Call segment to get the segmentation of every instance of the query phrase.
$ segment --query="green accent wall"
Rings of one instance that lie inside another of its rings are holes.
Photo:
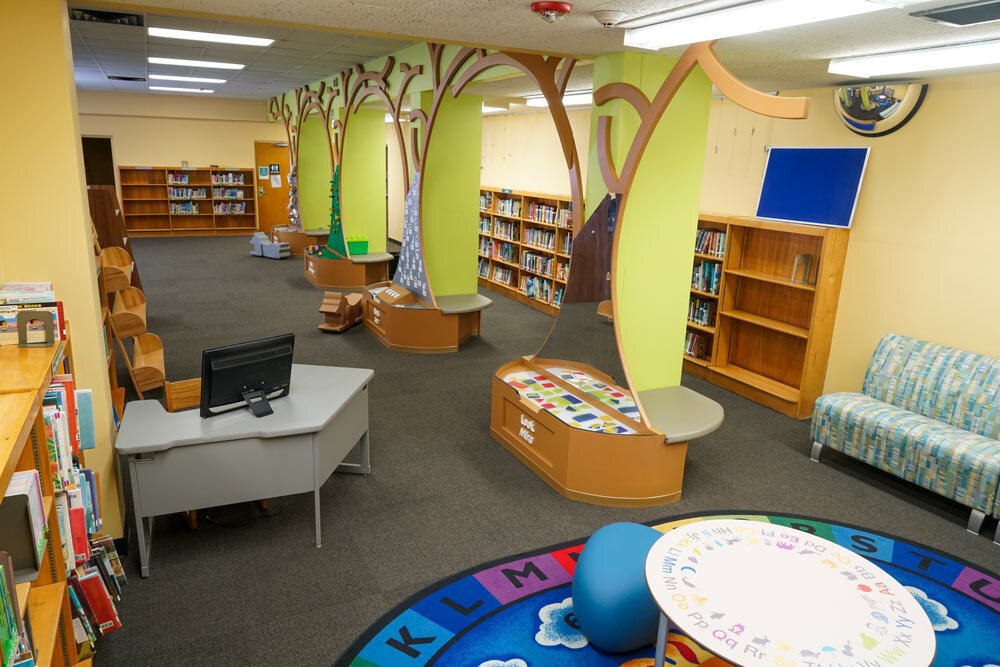
[[[385,252],[387,223],[386,214],[386,129],[384,109],[361,109],[356,113],[351,114],[347,122],[341,170],[341,215],[345,236],[367,236],[369,252]]]
[[[620,230],[617,260],[616,296],[620,341],[635,391],[679,385],[680,381],[694,242],[697,225],[712,85],[700,67],[696,67],[672,100],[653,133],[643,155],[625,207],[619,218]],[[595,64],[594,89],[615,79],[633,84],[652,100],[677,59],[633,53],[597,57]],[[610,113],[621,128],[613,131],[612,149],[619,169],[638,124],[638,116],[630,105],[619,104]],[[593,162],[589,174],[588,196],[597,196],[592,178],[600,178],[599,168]],[[593,141],[590,155],[597,158]],[[607,192],[602,180],[600,193]]]
[[[328,228],[330,221],[330,184],[332,173],[326,133],[321,119],[317,116],[309,116],[303,124],[299,140],[297,169],[299,206],[303,229],[313,229]]]
[[[456,99],[448,95],[442,102],[432,131],[422,178],[421,224],[423,246],[428,277],[434,296],[476,293],[477,289],[478,221],[482,130],[482,97],[463,94]],[[429,112],[431,101],[431,93],[420,93],[420,107]]]

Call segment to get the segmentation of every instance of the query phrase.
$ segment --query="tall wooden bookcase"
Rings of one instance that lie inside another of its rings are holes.
[[[131,236],[204,235],[249,234],[257,229],[255,173],[253,169],[157,167],[119,167],[123,211],[126,228]]]
[[[822,393],[838,303],[850,230],[706,213],[699,215],[699,228],[726,232],[725,252],[722,257],[696,255],[693,263],[714,262],[722,266],[722,278],[718,295],[692,290],[692,298],[716,300],[715,320],[705,327],[688,321],[688,329],[708,337],[701,357],[684,356],[684,370],[792,417],[803,418],[811,415],[814,402]],[[806,283],[791,279],[797,254],[810,255],[813,263]]]
[[[40,472],[47,532],[43,558],[36,580],[16,585],[18,605],[22,614],[26,613],[32,629],[36,659],[35,664],[39,666],[77,664],[77,647],[74,637],[58,518],[54,508],[55,489],[53,485],[41,407],[41,402],[54,374],[65,371],[72,372],[69,340],[44,348],[20,348],[14,345],[0,346],[0,465],[0,489],[6,490],[14,471],[36,469]]]
[[[479,239],[479,284],[499,292],[549,314],[558,312],[568,276],[573,236],[573,220],[572,201],[569,197],[483,187],[480,192]]]

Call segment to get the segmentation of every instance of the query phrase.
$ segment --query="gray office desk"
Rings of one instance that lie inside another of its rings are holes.
[[[319,489],[333,472],[370,473],[367,385],[373,376],[372,370],[294,364],[292,370],[289,396],[271,401],[274,413],[257,419],[245,408],[202,420],[197,409],[168,414],[157,400],[133,401],[126,406],[115,449],[127,459],[131,478],[132,506],[136,526],[142,577],[148,576],[153,516],[312,491],[314,496],[316,547],[321,546]],[[344,458],[357,446],[359,450],[359,463],[344,463]]]

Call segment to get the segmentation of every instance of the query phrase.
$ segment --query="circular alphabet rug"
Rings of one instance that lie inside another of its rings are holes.
[[[593,648],[579,629],[573,613],[571,586],[576,561],[585,539],[477,566],[432,585],[397,606],[360,636],[338,661],[337,667],[455,666],[470,667],[653,667],[653,645],[625,654],[609,655]],[[926,613],[934,629],[937,647],[933,664],[960,667],[1000,667],[1000,576],[923,545],[858,527],[792,515],[768,515],[722,512],[682,516],[648,524],[663,532],[709,519],[743,519],[771,525],[763,530],[786,531],[793,530],[822,537],[871,560],[907,588]],[[905,626],[871,634],[869,641],[879,644],[862,663],[840,654],[835,661],[808,656],[788,656],[765,642],[749,642],[743,664],[800,667],[849,667],[889,667],[895,663],[908,638]],[[676,629],[671,629],[664,664],[685,667],[706,662],[714,656]]]

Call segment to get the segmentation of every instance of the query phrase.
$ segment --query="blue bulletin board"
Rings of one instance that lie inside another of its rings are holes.
[[[812,148],[772,147],[769,151],[756,216],[776,220],[847,228],[851,225],[870,151],[869,147],[847,148]]]

